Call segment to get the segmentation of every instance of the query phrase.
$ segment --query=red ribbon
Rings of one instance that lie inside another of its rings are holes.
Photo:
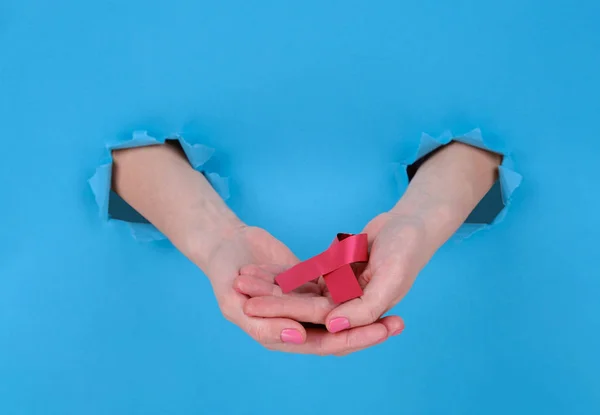
[[[323,276],[334,303],[341,303],[362,296],[363,292],[358,282],[356,274],[351,264],[368,261],[368,239],[366,234],[344,234],[340,233],[327,250],[305,261],[298,264],[277,276],[274,280],[281,288],[284,293],[290,292],[306,283]]]

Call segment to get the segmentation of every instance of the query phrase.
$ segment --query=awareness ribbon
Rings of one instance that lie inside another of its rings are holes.
[[[339,233],[327,250],[290,268],[276,277],[275,281],[281,288],[284,293],[288,293],[304,284],[323,276],[334,303],[338,304],[361,296],[363,292],[358,282],[356,273],[351,264],[364,262],[368,262],[368,239],[366,234],[349,234]]]

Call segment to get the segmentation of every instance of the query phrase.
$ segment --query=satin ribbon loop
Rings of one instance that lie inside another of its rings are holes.
[[[363,293],[354,270],[351,265],[355,263],[368,262],[368,239],[366,234],[347,234],[339,233],[327,250],[309,259],[298,264],[277,276],[274,281],[282,288],[283,293],[288,293],[306,283],[323,276],[334,303],[341,303],[361,296]]]

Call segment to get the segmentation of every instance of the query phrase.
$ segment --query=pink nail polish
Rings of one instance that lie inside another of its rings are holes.
[[[298,344],[302,344],[303,342],[303,338],[301,334],[298,330],[294,329],[284,329],[281,333],[281,338],[282,342],[287,343]]]
[[[338,317],[340,318],[335,318],[330,321],[328,327],[329,331],[333,333],[336,333],[349,328],[350,327],[350,323],[348,319],[343,317]]]

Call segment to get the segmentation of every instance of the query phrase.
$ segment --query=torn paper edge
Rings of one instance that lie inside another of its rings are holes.
[[[178,134],[169,135],[162,138],[156,138],[150,135],[145,131],[134,131],[130,140],[107,144],[105,154],[101,163],[96,169],[95,173],[88,181],[95,198],[99,211],[100,218],[104,221],[122,222],[128,225],[135,240],[142,242],[148,242],[166,239],[164,235],[150,223],[133,223],[111,218],[109,212],[109,199],[111,190],[112,174],[112,151],[122,149],[164,144],[166,140],[178,140],[188,160],[194,169],[204,174],[208,181],[223,199],[227,200],[230,196],[228,179],[213,172],[207,172],[202,168],[214,153],[214,149],[200,144],[191,144]]]
[[[478,128],[462,135],[455,135],[450,131],[446,131],[438,137],[433,137],[423,132],[418,149],[412,158],[405,162],[395,164],[395,178],[402,195],[408,186],[409,182],[407,170],[408,166],[440,147],[448,144],[452,141],[458,141],[476,147],[502,155],[503,159],[499,169],[499,178],[504,208],[497,214],[492,223],[488,224],[465,223],[454,233],[454,238],[461,240],[468,238],[477,232],[491,227],[501,222],[505,217],[510,204],[513,193],[520,185],[522,181],[522,176],[514,170],[514,164],[510,154],[493,148],[485,143],[480,129]]]

